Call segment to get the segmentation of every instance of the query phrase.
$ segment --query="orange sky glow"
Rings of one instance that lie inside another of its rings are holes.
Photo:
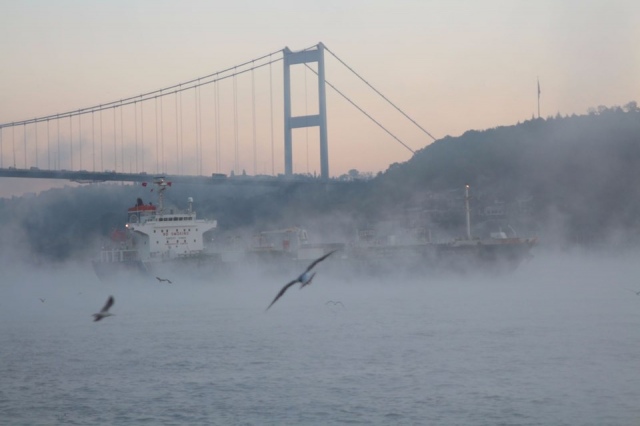
[[[436,138],[522,122],[538,114],[537,80],[541,87],[540,105],[541,117],[586,113],[590,107],[622,105],[640,98],[640,25],[640,3],[633,1],[561,1],[516,2],[507,0],[467,1],[323,1],[221,2],[119,1],[106,2],[8,2],[0,18],[0,94],[0,124],[71,111],[119,100],[205,76],[288,47],[296,51],[321,42]],[[136,171],[195,174],[225,173],[274,174],[284,173],[282,61],[224,81],[154,101],[64,120],[1,130],[1,167]],[[327,86],[330,175],[338,176],[352,169],[374,173],[385,170],[391,163],[408,161],[412,153]],[[425,147],[433,140],[379,97],[327,52],[325,78],[414,151]],[[318,128],[294,130],[294,173],[320,173]],[[294,116],[317,113],[317,81],[314,73],[299,64],[292,69]],[[49,183],[0,179],[0,197],[43,189]],[[219,127],[216,131],[216,89],[219,93]]]

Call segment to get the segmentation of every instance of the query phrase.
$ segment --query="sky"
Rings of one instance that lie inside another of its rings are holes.
[[[162,88],[220,71],[283,49],[302,50],[320,42],[434,137],[457,136],[467,131],[516,124],[537,115],[539,80],[541,117],[585,113],[590,107],[623,105],[640,99],[640,1],[526,1],[496,0],[476,1],[302,0],[186,1],[28,1],[3,2],[0,25],[0,123],[7,123],[94,106]],[[178,170],[176,138],[184,140],[183,171],[188,174],[246,170],[250,174],[283,173],[282,64],[277,61],[270,81],[265,67],[255,71],[254,89],[248,73],[238,78],[235,102],[229,80],[221,86],[222,139],[219,160],[213,160],[213,112],[200,120],[200,136],[205,140],[200,169],[197,165],[197,119],[185,117],[184,134],[177,135],[170,122],[177,122],[177,110],[170,112],[174,101],[167,96],[163,139],[167,145],[163,160],[157,144],[157,112],[147,106],[143,124],[123,137],[130,142],[127,149],[117,153],[117,119],[105,112],[102,135],[107,151],[96,155],[96,117],[61,124],[63,131],[85,144],[76,148],[75,169],[108,169],[172,173]],[[337,176],[352,170],[375,173],[411,157],[411,152],[331,89],[327,88],[330,175]],[[342,66],[331,54],[325,53],[326,78],[411,149],[419,150],[433,141]],[[46,128],[2,130],[2,167],[13,166],[13,144],[16,167],[69,168],[72,164],[45,158]],[[320,173],[317,127],[294,131],[294,173]],[[317,113],[316,75],[297,65],[292,73],[294,116]],[[0,197],[40,191],[52,183],[44,181],[0,179]],[[212,87],[203,88],[199,95],[205,104],[214,105]],[[132,149],[134,136],[143,144],[135,161]],[[185,93],[184,102],[193,104],[194,94]],[[123,119],[133,126],[133,110]],[[23,148],[24,132],[28,133],[28,146]],[[36,155],[35,133],[41,147]]]

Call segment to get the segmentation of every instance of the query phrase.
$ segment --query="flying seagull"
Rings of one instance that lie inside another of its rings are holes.
[[[38,299],[43,303],[45,302],[45,299],[41,298]]]
[[[325,305],[332,305],[336,306],[339,305],[343,307],[341,308],[344,308],[344,304],[342,303],[343,302],[330,300],[326,302]]]
[[[631,289],[627,289],[633,292],[638,296],[640,296],[640,291],[638,291]]]
[[[315,276],[315,272],[311,273],[311,271],[317,264],[325,259],[335,252],[337,250],[333,250],[312,262],[307,268],[301,275],[284,286],[276,296],[266,310],[267,310],[287,291],[289,287],[299,282],[301,284],[300,289],[307,285],[311,283],[314,276]]]
[[[167,283],[172,284],[172,281],[168,280],[170,279],[159,278],[161,277],[156,277],[156,279],[160,282],[169,282]]]
[[[98,321],[104,318],[109,316],[113,316],[114,314],[109,313],[108,311],[114,303],[114,299],[113,296],[110,296],[107,301],[106,303],[99,313],[97,313],[93,314],[94,320],[94,322]]]

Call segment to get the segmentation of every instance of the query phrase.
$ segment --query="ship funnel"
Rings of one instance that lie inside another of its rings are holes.
[[[192,197],[188,197],[188,209],[189,213],[192,213],[193,209],[192,210],[193,204],[193,199]]]

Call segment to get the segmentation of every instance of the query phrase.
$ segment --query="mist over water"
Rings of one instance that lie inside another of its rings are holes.
[[[640,425],[640,298],[630,290],[640,291],[640,265],[637,254],[614,256],[577,255],[537,252],[534,260],[521,266],[514,274],[496,277],[473,274],[402,279],[391,276],[349,278],[330,272],[330,261],[320,265],[314,283],[300,291],[295,285],[265,313],[265,309],[290,276],[256,273],[253,277],[214,283],[172,278],[173,284],[159,283],[154,279],[102,284],[85,263],[53,268],[4,267],[0,289],[0,425],[91,424],[352,424],[595,425]],[[99,311],[110,294],[115,297],[112,316],[94,324],[91,314]]]

